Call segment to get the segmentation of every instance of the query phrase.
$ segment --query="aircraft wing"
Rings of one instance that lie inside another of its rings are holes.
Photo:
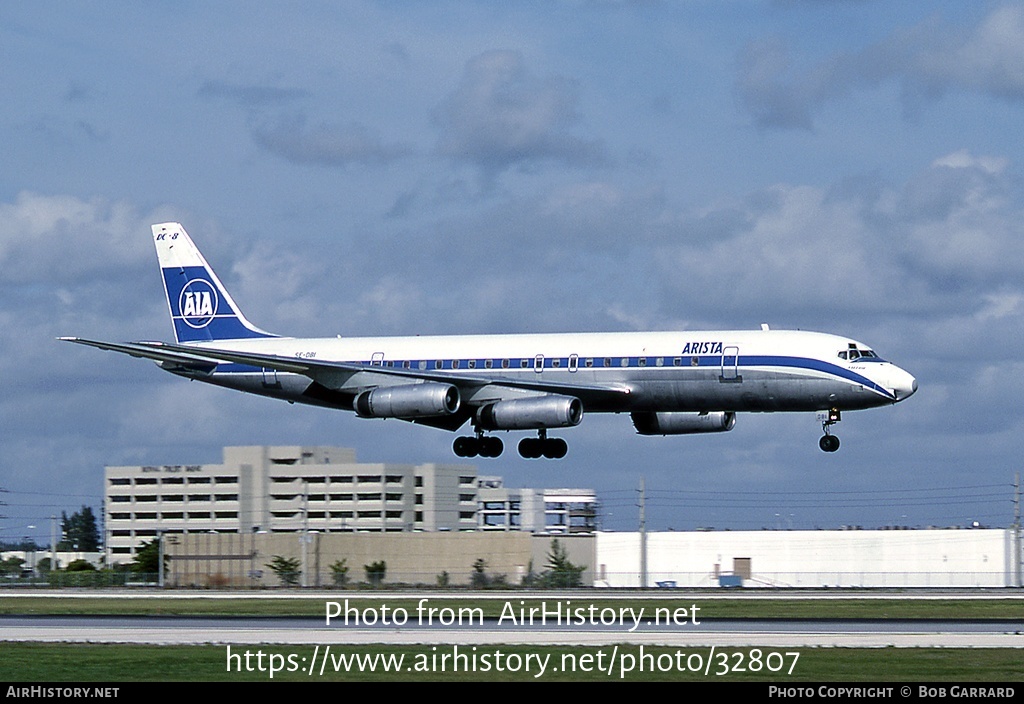
[[[422,370],[402,369],[347,362],[316,360],[259,353],[146,341],[129,343],[113,343],[74,337],[62,337],[61,340],[182,366],[210,371],[219,363],[225,362],[265,368],[304,375],[328,388],[337,389],[354,375],[360,373],[420,381],[432,381],[451,384],[463,390],[476,390],[486,386],[577,396],[586,404],[620,401],[633,391],[626,385],[607,386],[545,381],[528,381],[505,377],[489,377]],[[369,377],[364,385],[367,389],[386,385]],[[354,390],[362,390],[358,384]]]

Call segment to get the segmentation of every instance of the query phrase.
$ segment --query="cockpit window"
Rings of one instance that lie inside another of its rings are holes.
[[[860,350],[851,345],[848,350],[843,350],[838,352],[838,357],[844,360],[853,361],[861,359],[871,359],[877,361],[881,361],[877,354],[871,350]]]

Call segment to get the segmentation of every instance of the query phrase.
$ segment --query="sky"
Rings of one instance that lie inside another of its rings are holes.
[[[743,414],[729,434],[638,437],[627,416],[590,415],[564,434],[570,453],[563,461],[522,460],[509,434],[501,459],[473,461],[481,474],[502,475],[509,486],[596,488],[606,530],[636,530],[641,476],[646,486],[647,528],[654,530],[1010,525],[1024,423],[1024,365],[1019,358],[1024,300],[1024,5],[1009,2],[757,1],[565,2],[52,2],[0,4],[0,503],[0,540],[49,539],[49,516],[88,505],[101,509],[104,465],[217,463],[226,444],[351,446],[365,462],[455,462],[448,432],[260,398],[180,380],[143,361],[55,341],[60,335],[109,340],[172,339],[150,233],[152,222],[181,221],[251,321],[265,329],[292,336],[443,334],[785,328],[849,335],[915,375],[920,391],[898,406],[844,414],[839,452],[821,453],[815,414]]]

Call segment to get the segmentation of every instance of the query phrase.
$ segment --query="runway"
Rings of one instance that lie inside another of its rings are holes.
[[[860,647],[1024,648],[1024,622],[880,621],[789,621],[739,620],[708,621],[684,627],[641,627],[631,631],[626,627],[540,627],[500,626],[492,619],[476,625],[426,627],[417,625],[365,627],[325,624],[324,619],[268,618],[138,617],[18,617],[0,617],[0,641],[17,642],[151,644],[157,645],[228,644],[251,645],[344,645],[384,643],[391,645],[473,645],[499,644],[596,646],[613,644],[656,645],[683,647]]]
[[[367,613],[383,614],[381,603],[407,604],[406,620],[378,618],[375,626],[335,619],[328,623],[324,617],[241,616],[0,616],[0,641],[65,643],[334,645],[383,643],[397,645],[474,645],[499,644],[562,645],[646,644],[684,647],[911,647],[1024,648],[1024,619],[979,620],[879,619],[738,619],[710,618],[707,610],[697,613],[682,611],[688,617],[673,623],[654,623],[649,614],[633,619],[627,613],[633,607],[657,605],[661,600],[688,601],[743,599],[748,600],[928,600],[1023,599],[1022,590],[940,590],[903,593],[822,591],[709,593],[595,592],[579,593],[505,592],[329,592],[317,590],[207,592],[131,590],[73,591],[35,590],[0,594],[4,601],[53,596],[64,602],[68,600],[121,599],[185,600],[290,599],[329,601],[343,598]],[[521,599],[549,599],[552,604],[603,602],[607,611],[619,613],[621,618],[603,622],[594,618],[531,623],[506,619],[482,618],[427,624],[415,611],[420,598],[431,603],[497,601],[519,605]]]

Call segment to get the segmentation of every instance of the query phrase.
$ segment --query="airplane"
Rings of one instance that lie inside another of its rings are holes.
[[[505,448],[493,431],[535,431],[517,444],[521,457],[559,459],[567,454],[567,443],[547,431],[578,426],[588,413],[629,413],[636,431],[644,436],[726,432],[735,428],[737,412],[817,412],[823,431],[818,447],[830,453],[839,449],[839,438],[831,432],[843,412],[885,406],[905,400],[918,390],[915,378],[858,341],[832,334],[795,330],[776,330],[763,323],[760,330],[311,338],[282,337],[259,329],[246,318],[180,223],[168,222],[151,226],[176,342],[150,341],[115,343],[66,336],[58,339],[156,361],[160,368],[185,378],[297,403],[354,411],[361,418],[397,419],[455,432],[470,422],[473,432],[454,439],[453,450],[458,457],[498,457]]]

